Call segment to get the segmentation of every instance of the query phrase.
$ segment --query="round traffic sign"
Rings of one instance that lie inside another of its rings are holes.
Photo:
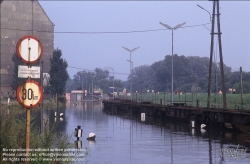
[[[29,64],[33,64],[37,62],[42,56],[43,51],[43,47],[41,41],[37,38],[34,36],[29,35],[21,38],[18,42],[16,46],[16,51],[17,55],[24,63]]]
[[[16,92],[17,96],[16,94],[17,99],[20,104],[21,105],[26,108],[33,108],[37,107],[40,102],[42,101],[43,97],[43,91],[41,86],[36,81],[32,80],[27,80],[26,82],[18,87]]]

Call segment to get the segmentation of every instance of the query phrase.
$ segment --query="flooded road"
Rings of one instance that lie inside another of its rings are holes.
[[[77,106],[68,105],[65,111],[65,116],[63,120],[59,122],[60,126],[60,130],[68,134],[73,134],[76,127],[80,125],[83,130],[82,145],[83,148],[87,148],[88,154],[84,161],[78,163],[101,164],[192,164],[236,164],[234,163],[246,164],[250,163],[250,135],[244,134],[237,134],[232,132],[218,131],[208,131],[198,128],[192,129],[188,123],[182,123],[175,121],[165,121],[146,116],[145,121],[141,121],[140,116],[119,116],[105,113],[102,110],[102,103],[100,102],[86,102]],[[96,133],[96,142],[86,140],[90,132]],[[76,137],[72,136],[72,140],[76,141]],[[53,115],[53,112],[49,113]]]

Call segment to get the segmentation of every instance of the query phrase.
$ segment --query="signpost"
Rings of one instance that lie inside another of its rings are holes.
[[[18,70],[18,77],[21,78],[28,78],[26,82],[18,87],[16,92],[16,96],[18,101],[22,106],[26,108],[26,154],[29,154],[30,140],[30,109],[33,108],[37,107],[42,100],[43,98],[43,91],[42,86],[39,85],[37,81],[31,80],[31,78],[40,78],[40,67],[30,65],[34,64],[39,61],[39,60],[42,56],[43,51],[43,47],[41,41],[37,38],[34,36],[29,35],[21,38],[17,43],[16,48],[16,52],[19,59],[26,64],[27,64],[27,66],[23,66],[19,65]],[[28,161],[28,159],[26,163],[30,163]],[[29,156],[26,157],[29,158]]]

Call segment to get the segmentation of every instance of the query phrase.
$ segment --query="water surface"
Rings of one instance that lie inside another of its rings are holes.
[[[61,124],[60,129],[66,133],[72,134],[77,126],[80,125],[83,130],[82,144],[83,148],[88,148],[88,154],[84,162],[80,162],[78,163],[101,164],[218,164],[236,164],[234,163],[245,164],[250,163],[250,135],[244,134],[238,134],[234,132],[213,130],[212,131],[208,131],[198,128],[194,129],[190,128],[189,124],[175,121],[154,119],[154,118],[147,116],[145,121],[141,121],[141,117],[129,116],[122,116],[107,114],[102,110],[102,104],[99,100],[98,102],[86,102],[77,106],[68,105],[65,111],[65,116],[63,120],[58,123]],[[94,132],[96,135],[96,142],[91,142],[86,139],[90,132]],[[239,153],[231,154],[237,156],[230,156],[230,150],[236,151]],[[242,148],[248,152],[242,153],[239,152]],[[77,139],[72,136],[73,141]],[[52,111],[50,115],[54,115]]]

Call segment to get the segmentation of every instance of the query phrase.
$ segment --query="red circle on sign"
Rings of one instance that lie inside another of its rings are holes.
[[[25,83],[17,87],[16,95],[17,99],[21,106],[25,107],[26,108],[33,108],[37,107],[40,102],[42,101],[43,97],[43,90],[41,86],[36,81],[32,80],[27,80]]]
[[[40,40],[34,36],[30,35],[29,35],[22,37],[17,43],[16,47],[16,51],[18,58],[20,58],[22,61],[23,62],[27,64],[33,64],[39,61],[39,60],[42,56],[43,52],[43,48],[42,44]],[[27,49],[31,47],[22,47],[22,43],[27,39],[29,40],[30,39],[35,40],[38,44],[37,51],[38,51],[37,53],[38,57],[37,57],[33,60],[31,59],[29,60],[24,57],[25,55],[29,55],[27,54],[22,54],[23,52],[22,53],[22,48],[24,49],[28,48]]]

